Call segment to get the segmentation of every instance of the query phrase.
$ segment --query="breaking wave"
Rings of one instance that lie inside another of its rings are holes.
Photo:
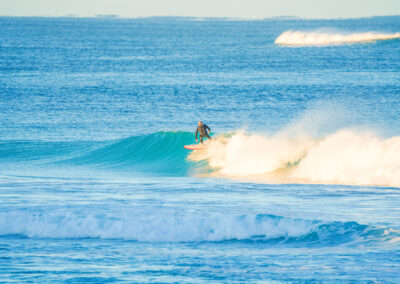
[[[332,32],[315,31],[311,32],[289,30],[284,32],[275,40],[275,44],[295,46],[318,46],[335,45],[356,43],[363,42],[368,42],[380,40],[399,39],[400,37],[400,33],[378,33],[372,32],[354,33]]]
[[[0,213],[0,236],[17,236],[31,238],[73,239],[90,238],[131,240],[141,242],[210,242],[233,241],[231,240],[282,243],[315,243],[319,245],[332,245],[371,241],[379,241],[392,242],[397,240],[399,234],[396,230],[376,228],[354,222],[324,222],[316,220],[308,220],[261,214],[233,215],[214,214],[206,215],[147,215],[137,216],[130,214],[112,216],[101,214],[91,214],[63,212],[45,213],[33,213],[17,211]]]
[[[97,170],[116,172],[130,175],[161,176],[184,176],[255,177],[264,179],[268,182],[286,183],[290,182],[303,183],[317,183],[359,185],[374,185],[400,187],[400,136],[383,138],[368,132],[359,132],[347,129],[316,139],[298,134],[293,138],[281,133],[271,136],[253,134],[249,135],[243,132],[221,135],[210,141],[205,151],[192,151],[185,150],[182,145],[194,143],[194,134],[187,132],[157,132],[153,134],[134,136],[118,140],[107,141],[45,142],[14,141],[1,143],[0,152],[0,166],[4,174],[11,168],[32,167],[28,169],[57,169],[62,173],[69,173],[65,168],[88,169],[98,175]]]
[[[221,136],[210,143],[207,150],[197,153],[192,153],[190,157],[193,161],[207,160],[211,167],[215,169],[217,174],[230,177],[264,177],[268,180],[277,179],[278,182],[325,183],[356,185],[374,185],[400,187],[400,135],[385,139],[368,132],[359,132],[352,130],[341,130],[323,138],[315,139],[304,137],[292,138],[282,135],[271,136],[253,135],[248,135],[243,132],[236,133],[231,137]]]

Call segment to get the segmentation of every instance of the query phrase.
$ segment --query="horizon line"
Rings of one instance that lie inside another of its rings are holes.
[[[331,17],[321,18],[307,17],[293,16],[287,15],[267,17],[263,18],[249,17],[221,17],[199,16],[175,16],[171,15],[167,16],[134,16],[130,17],[122,16],[114,14],[101,14],[90,16],[83,16],[71,14],[58,16],[46,15],[0,15],[0,18],[66,18],[89,19],[145,19],[160,18],[183,19],[193,19],[226,20],[258,21],[275,19],[290,20],[341,20],[360,19],[375,18],[396,17],[400,17],[400,14],[386,15],[363,16],[359,17]]]

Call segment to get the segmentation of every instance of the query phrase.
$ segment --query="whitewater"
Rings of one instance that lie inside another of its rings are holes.
[[[248,177],[265,175],[266,178],[276,176],[282,181],[293,182],[299,179],[303,184],[312,182],[357,185],[375,185],[400,187],[400,137],[396,136],[384,139],[371,133],[366,133],[349,130],[342,130],[325,137],[314,139],[306,137],[285,137],[279,134],[271,137],[259,135],[247,135],[243,132],[236,133],[228,138],[222,137],[211,142],[205,151],[194,152],[191,156],[194,161],[207,160],[212,168],[222,175],[230,177]]]
[[[88,283],[125,282],[131,283],[274,282],[361,282],[398,283],[400,263],[400,88],[400,40],[400,17],[394,16],[343,20],[266,19],[256,20],[161,18],[126,19],[110,18],[37,18],[0,17],[0,282]],[[206,141],[206,150],[188,151],[182,146],[196,143],[194,133],[198,120],[203,120],[211,129],[212,140]]]
[[[400,39],[400,32],[388,34],[382,33],[371,32],[357,33],[346,32],[340,31],[336,32],[332,31],[313,31],[309,32],[288,30],[281,34],[275,41],[276,44],[296,46],[322,46],[342,44],[351,44],[363,42],[372,42],[380,40],[385,40]]]

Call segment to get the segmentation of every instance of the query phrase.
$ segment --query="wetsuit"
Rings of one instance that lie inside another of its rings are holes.
[[[205,124],[201,124],[203,125],[198,126],[195,133],[196,141],[197,139],[197,134],[200,133],[200,142],[203,143],[203,138],[206,137],[209,139],[211,139],[211,138],[208,133],[207,130],[207,128],[210,133],[210,128]]]

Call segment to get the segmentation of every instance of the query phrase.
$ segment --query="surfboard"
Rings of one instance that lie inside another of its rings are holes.
[[[204,150],[205,148],[206,147],[202,144],[195,144],[191,145],[184,145],[184,148],[190,150]]]

